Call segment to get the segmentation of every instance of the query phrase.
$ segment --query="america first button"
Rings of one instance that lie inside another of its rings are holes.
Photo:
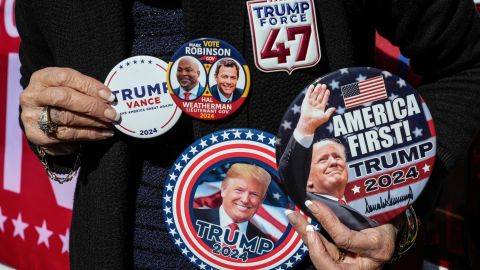
[[[105,83],[112,91],[116,98],[116,102],[113,106],[121,116],[119,121],[114,125],[118,130],[130,136],[138,138],[150,138],[158,136],[166,132],[175,125],[181,115],[181,111],[172,99],[168,91],[166,83],[166,74],[167,64],[163,61],[157,58],[149,56],[135,56],[124,60],[118,64],[111,70],[106,79]]]
[[[351,229],[358,230],[375,226],[372,220],[384,224],[401,214],[416,200],[426,186],[435,162],[436,146],[436,133],[432,117],[424,100],[406,81],[390,72],[367,67],[356,67],[337,70],[320,78],[313,83],[318,88],[307,88],[298,95],[286,113],[280,125],[279,136],[281,142],[276,151],[280,171],[287,172],[281,176],[293,197],[301,200],[296,203],[303,203],[302,197],[323,201],[335,212],[341,221]],[[294,141],[301,143],[303,148],[297,147]],[[312,137],[302,136],[314,133]],[[304,172],[297,168],[307,168]],[[294,178],[290,172],[296,173]]]

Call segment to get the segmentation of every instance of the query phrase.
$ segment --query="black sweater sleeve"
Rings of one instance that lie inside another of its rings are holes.
[[[480,17],[471,0],[396,0],[388,1],[369,1],[370,6],[368,10],[372,10],[375,25],[379,32],[394,44],[400,47],[402,54],[410,58],[412,70],[423,76],[423,84],[417,89],[426,102],[432,114],[437,132],[438,150],[437,156],[449,171],[465,154],[480,126]]]
[[[31,77],[34,72],[43,68],[56,65],[53,59],[49,45],[45,33],[49,32],[49,28],[41,24],[46,20],[40,20],[36,18],[36,14],[49,14],[40,10],[44,9],[41,5],[37,5],[38,1],[31,1],[17,0],[15,10],[16,23],[21,39],[19,54],[21,65],[20,71],[21,75],[20,83],[24,89],[28,86]],[[54,157],[48,156],[48,161],[50,169],[58,173],[69,173],[74,166],[76,159],[76,154]],[[29,141],[32,151],[38,156],[37,148]],[[20,127],[24,130],[23,124],[20,118]]]

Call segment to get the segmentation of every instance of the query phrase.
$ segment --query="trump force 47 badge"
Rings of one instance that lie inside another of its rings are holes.
[[[247,4],[256,66],[261,70],[265,72],[286,71],[290,74],[296,69],[309,67],[313,66],[319,62],[321,57],[319,40],[316,22],[315,9],[313,0],[287,0],[283,1],[265,0],[248,1]]]
[[[289,223],[284,211],[296,208],[291,200],[280,188],[275,159],[275,138],[272,134],[252,129],[232,129],[215,132],[200,139],[187,148],[174,164],[169,173],[163,193],[163,212],[165,221],[175,245],[190,261],[201,269],[290,269],[306,256],[307,249],[300,237]]]

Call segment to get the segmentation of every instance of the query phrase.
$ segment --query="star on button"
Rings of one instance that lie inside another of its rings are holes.
[[[293,256],[294,257],[296,261],[298,261],[302,259],[302,256],[298,253]]]
[[[270,137],[269,140],[268,144],[272,145],[272,147],[274,147],[276,142],[276,141],[275,137]]]
[[[172,218],[167,218],[166,223],[169,225],[173,224]]]
[[[170,234],[173,236],[177,234],[176,230],[174,229],[170,229],[169,231],[169,235]]]
[[[171,202],[171,196],[166,195],[165,197],[164,195],[164,200],[167,202]]]
[[[196,146],[190,146],[190,148],[191,148],[189,152],[193,154],[194,156],[198,151],[196,148]]]
[[[291,126],[292,122],[285,120],[284,121],[281,125],[284,130],[288,130],[292,128]]]
[[[189,251],[188,250],[186,247],[182,249],[182,254],[187,255]]]
[[[229,136],[230,134],[225,131],[224,130],[223,134],[221,134],[223,140],[229,140]]]
[[[421,129],[417,127],[416,127],[413,132],[413,134],[414,134],[416,138],[422,136],[423,130],[424,129]]]
[[[348,74],[349,73],[348,68],[342,68],[344,69],[340,69],[341,74]]]
[[[22,217],[20,212],[17,217],[17,219],[12,219],[12,224],[13,222],[14,228],[13,237],[15,238],[16,235],[20,236],[24,241],[25,239],[24,230],[29,226],[27,223],[23,222]]]
[[[382,71],[382,75],[383,74],[385,78],[387,78],[393,75],[389,72],[387,71]]]
[[[397,82],[398,86],[401,88],[406,86],[406,82],[402,79],[399,79]]]
[[[194,256],[193,256],[190,258],[190,262],[195,263],[197,260],[198,259]]]
[[[170,214],[171,212],[171,207],[165,207],[164,210],[165,213]]]
[[[333,90],[339,88],[339,82],[335,80],[332,80],[330,84],[329,84],[331,88],[331,90]]]
[[[206,267],[207,265],[202,262],[199,266],[200,269],[206,269]]]
[[[50,236],[54,233],[52,231],[48,230],[46,223],[46,220],[44,220],[41,227],[35,226],[35,228],[38,234],[38,238],[37,245],[41,245],[43,242],[49,249],[49,240]]]
[[[423,168],[422,168],[424,172],[424,173],[429,172],[430,172],[430,166],[427,164],[425,164]]]
[[[212,135],[210,139],[212,143],[212,144],[216,142],[218,142],[218,136],[217,136],[213,134]]]
[[[259,134],[257,134],[258,139],[257,137],[257,141],[259,141],[264,142],[262,141],[266,138],[263,133],[263,132]]]
[[[295,103],[291,109],[293,112],[293,114],[297,114],[301,112],[300,111],[301,107],[296,104]]]
[[[201,140],[201,141],[199,145],[203,147],[201,148],[204,148],[208,146],[207,141],[206,141],[202,139]]]
[[[234,138],[239,138],[240,140],[241,136],[241,133],[237,130],[235,130],[234,134],[233,132]]]
[[[182,240],[181,242],[180,238],[179,238],[175,240],[175,244],[179,246],[182,244]]]
[[[359,192],[360,186],[359,188],[356,184],[352,189],[352,190],[354,193],[355,194],[359,193],[360,191]]]
[[[190,159],[187,154],[182,154],[182,161],[186,162]]]
[[[288,261],[287,260],[286,265],[288,268],[292,268],[293,266],[293,262]]]
[[[183,166],[182,167],[180,163],[176,163],[175,166],[175,170],[182,171],[180,170],[184,167]]]
[[[176,181],[177,177],[173,172],[169,175],[170,179],[171,180]]]
[[[359,74],[359,75],[356,79],[357,83],[358,82],[366,80],[367,77],[361,74]]]
[[[309,251],[308,250],[308,247],[306,245],[302,245],[301,250],[305,252]]]
[[[253,135],[254,135],[249,129],[247,133],[245,133],[247,139],[253,139]]]
[[[169,184],[165,186],[167,189],[167,191],[172,191],[173,190],[173,186]]]

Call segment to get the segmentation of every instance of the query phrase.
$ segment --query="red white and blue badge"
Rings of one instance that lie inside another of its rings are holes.
[[[382,224],[388,222],[401,213],[418,198],[425,186],[433,169],[436,151],[436,133],[431,115],[423,99],[405,80],[388,72],[372,68],[345,68],[326,75],[316,80],[313,84],[325,84],[330,91],[330,95],[326,109],[335,107],[335,111],[328,121],[316,129],[313,143],[329,138],[338,140],[332,144],[343,144],[342,151],[346,158],[346,166],[341,163],[341,153],[336,161],[327,154],[323,155],[320,145],[303,145],[311,147],[306,166],[310,171],[309,188],[314,189],[313,181],[321,181],[331,172],[340,174],[345,169],[347,173],[342,193],[348,205],[364,215]],[[296,138],[292,135],[303,111],[302,106],[307,87],[295,99],[282,120],[278,135],[281,142],[277,147],[277,160],[281,159],[282,153],[291,151],[287,145],[289,141]],[[300,184],[300,179],[283,179],[287,181],[296,181]],[[323,190],[315,192],[322,194],[328,193]],[[325,161],[330,165],[320,166]]]
[[[314,3],[314,0],[287,0],[283,1],[267,0],[258,0],[247,2],[255,61],[256,66],[263,72],[287,71],[290,75],[296,69],[310,67],[316,65],[320,61],[321,55],[320,45],[317,27]]]
[[[230,129],[213,133],[198,140],[185,150],[170,169],[163,192],[163,212],[165,221],[172,239],[177,247],[190,261],[201,269],[289,269],[301,261],[307,254],[307,249],[300,237],[289,223],[284,213],[285,209],[297,209],[291,200],[282,190],[279,185],[275,159],[275,136],[269,133],[253,129]]]
[[[173,56],[168,67],[167,78],[169,91],[177,105],[186,113],[191,116],[199,119],[208,120],[215,120],[224,118],[234,113],[244,102],[249,92],[250,84],[250,72],[245,60],[238,50],[226,42],[218,39],[210,38],[202,38],[189,41],[180,47]]]
[[[174,102],[168,92],[166,80],[166,72],[167,64],[163,61],[157,58],[149,56],[136,56],[125,59],[114,67],[107,76],[105,83],[112,91],[116,98],[116,102],[112,105],[121,116],[120,120],[114,124],[116,128],[127,135],[138,138],[150,138],[158,136],[166,132],[175,125],[181,115],[181,111]]]

